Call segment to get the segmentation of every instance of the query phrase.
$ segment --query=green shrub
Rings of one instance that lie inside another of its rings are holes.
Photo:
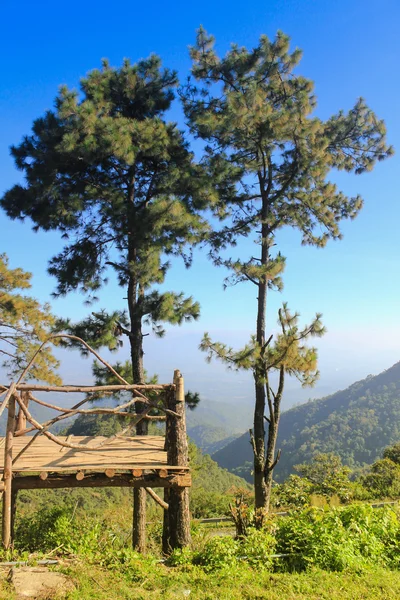
[[[27,550],[31,552],[46,552],[57,549],[58,554],[76,554],[88,557],[93,557],[99,554],[104,547],[112,547],[116,540],[116,534],[102,522],[93,518],[75,519],[72,511],[64,507],[46,507],[27,517],[20,518],[17,524],[15,537],[17,550]]]
[[[247,564],[257,568],[257,570],[272,570],[273,560],[272,556],[275,552],[276,540],[272,534],[265,530],[259,530],[251,528],[245,538],[239,542],[238,553],[244,557]]]
[[[190,507],[193,518],[198,519],[216,517],[229,514],[229,503],[232,497],[227,494],[222,494],[217,492],[207,491],[201,487],[195,488],[191,491]]]
[[[194,558],[195,563],[203,566],[206,571],[212,571],[217,569],[237,567],[239,546],[238,542],[228,535],[224,537],[214,537],[207,541],[203,550],[197,553]]]
[[[179,548],[174,550],[168,560],[168,564],[171,566],[184,566],[192,563],[193,559],[193,552],[190,548],[186,547],[184,548]]]
[[[337,509],[323,510],[315,508],[311,508],[303,512],[297,513],[281,520],[277,532],[277,552],[289,555],[283,560],[284,565],[290,569],[303,570],[313,565],[326,570],[340,571],[351,566],[355,566],[356,557],[352,543],[344,526],[339,517]]]
[[[301,508],[310,504],[310,495],[312,491],[312,484],[308,479],[292,474],[282,484],[278,484],[274,489],[274,504],[276,507],[293,508]]]
[[[400,524],[396,513],[389,508],[375,509],[367,505],[353,505],[343,508],[319,509],[311,508],[302,512],[298,512],[280,521],[276,534],[277,542],[277,552],[287,554],[282,563],[283,568],[302,570],[313,565],[328,571],[341,571],[347,569],[357,569],[369,566],[396,566],[400,561],[397,557],[400,532]]]

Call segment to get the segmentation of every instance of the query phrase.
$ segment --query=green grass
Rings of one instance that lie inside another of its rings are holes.
[[[261,599],[274,600],[367,600],[400,598],[399,548],[400,544],[400,513],[389,507],[374,509],[362,504],[336,508],[310,508],[292,513],[283,519],[273,518],[261,532],[250,528],[246,538],[234,541],[225,523],[221,528],[201,526],[193,522],[192,548],[174,552],[166,565],[160,561],[161,525],[156,522],[148,527],[149,553],[143,557],[130,549],[130,522],[117,504],[102,512],[102,519],[67,504],[62,507],[43,507],[34,514],[21,515],[17,526],[16,550],[0,554],[2,560],[35,560],[58,556],[61,562],[56,568],[68,575],[75,585],[75,590],[64,595],[65,600],[93,600],[168,599],[177,598],[231,600]],[[0,578],[0,600],[15,600],[5,580]],[[271,557],[283,553],[284,557]]]
[[[173,569],[158,565],[147,568],[139,568],[135,574],[99,568],[79,563],[63,571],[71,577],[77,589],[66,596],[64,600],[127,600],[136,599],[147,600],[161,598],[165,600],[183,598],[206,600],[254,600],[259,599],[276,600],[394,600],[400,598],[400,573],[385,570],[357,573],[329,573],[317,570],[305,573],[282,574],[260,573],[246,567],[240,570],[205,574],[203,570],[195,567],[188,570]]]

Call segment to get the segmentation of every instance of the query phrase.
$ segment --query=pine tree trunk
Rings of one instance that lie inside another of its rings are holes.
[[[133,547],[137,552],[144,553],[146,552],[146,501],[147,501],[145,488],[142,487],[133,489],[133,528],[132,541]]]
[[[256,511],[260,516],[268,510],[270,493],[265,478],[265,463],[266,459],[265,446],[265,433],[264,418],[266,402],[265,379],[265,373],[262,363],[256,367],[254,375],[255,379],[255,404],[253,429],[254,473],[255,499],[255,507]],[[267,276],[259,279],[258,288],[258,304],[256,330],[256,339],[259,346],[263,347],[265,343],[266,321],[267,292],[268,288],[267,281]],[[266,198],[263,197],[261,235],[261,266],[268,266],[269,252],[268,228],[266,220],[268,207]],[[260,178],[260,184],[263,188],[263,183]]]
[[[168,408],[180,414],[180,419],[167,415],[166,443],[168,464],[183,467],[188,467],[188,446],[186,430],[184,382],[180,373],[177,369],[174,373],[174,382],[176,389],[174,393],[168,396]],[[174,487],[168,490],[168,499],[169,509],[164,514],[163,539],[163,550],[166,555],[176,548],[182,548],[189,545],[191,540],[190,527],[189,489]]]
[[[128,303],[131,325],[130,348],[132,368],[133,383],[144,384],[145,382],[143,360],[143,339],[141,321],[141,316],[138,310],[138,285],[134,278],[130,278],[128,289]],[[144,488],[139,488],[134,490],[133,495],[133,528],[132,541],[134,549],[143,554],[146,550],[146,492]],[[148,421],[142,420],[136,425],[136,435],[147,435],[148,431]],[[136,413],[141,413],[145,408],[145,404],[139,402],[135,404]]]
[[[279,383],[277,392],[275,395],[273,403],[273,414],[270,414],[270,421],[268,429],[268,433],[266,457],[264,472],[264,477],[266,489],[266,493],[265,510],[269,510],[273,479],[273,471],[280,457],[280,450],[276,456],[276,444],[278,435],[278,431],[280,419],[280,410],[285,378],[285,370],[283,366],[280,367]],[[269,385],[268,377],[265,385]]]
[[[277,435],[277,428],[275,422],[271,422],[268,429],[267,449],[266,454],[266,458],[264,472],[265,498],[264,510],[269,511],[272,487],[273,479],[273,472],[275,456],[275,451]]]

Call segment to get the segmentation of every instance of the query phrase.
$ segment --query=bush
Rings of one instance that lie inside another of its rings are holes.
[[[56,548],[59,554],[75,554],[93,558],[101,554],[104,548],[111,548],[116,544],[117,536],[107,525],[94,518],[74,519],[72,511],[66,508],[54,507],[46,507],[27,517],[20,518],[17,523],[15,539],[16,539],[16,550],[27,550],[31,552],[47,552]]]
[[[248,534],[244,539],[240,541],[238,551],[244,558],[249,565],[258,569],[256,570],[272,570],[273,560],[272,556],[275,552],[276,540],[272,534],[265,530],[257,530],[252,528],[248,530]]]
[[[395,498],[399,496],[400,488],[400,466],[387,457],[377,461],[372,465],[369,473],[361,478],[360,480],[363,486],[376,498],[380,498],[391,497]]]
[[[310,495],[312,491],[312,483],[307,479],[292,474],[282,484],[278,484],[274,489],[274,505],[279,508],[283,507],[286,508],[302,508],[310,503]]]
[[[208,492],[202,488],[194,488],[191,492],[190,506],[193,518],[198,519],[216,517],[229,514],[229,502],[232,498],[226,494],[222,494],[217,492]]]
[[[206,542],[204,549],[196,554],[194,558],[195,563],[203,566],[206,571],[212,571],[218,569],[236,567],[238,560],[238,555],[239,543],[230,536],[224,537],[215,537]]]
[[[280,521],[276,534],[277,542],[277,552],[289,555],[283,559],[282,568],[301,570],[314,566],[330,571],[336,571],[380,565],[385,566],[395,566],[400,561],[397,557],[400,531],[400,524],[396,513],[389,508],[375,509],[367,505],[353,505],[345,508],[337,508],[324,510],[313,508],[292,515]]]

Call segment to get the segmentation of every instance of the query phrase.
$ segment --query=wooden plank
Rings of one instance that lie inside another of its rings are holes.
[[[143,391],[162,391],[174,388],[173,384],[150,384],[146,385],[134,384],[122,384],[99,386],[83,386],[73,385],[51,386],[38,384],[20,383],[15,386],[17,390],[32,391],[55,392],[65,393],[74,392],[80,393],[99,392],[105,392],[132,391],[138,390]]]
[[[109,439],[103,436],[74,436],[74,443],[82,447],[82,450],[70,449],[60,452],[59,446],[47,438],[39,437],[14,464],[15,471],[20,473],[37,472],[64,472],[91,471],[103,473],[107,469],[113,469],[117,471],[128,471],[150,469],[159,470],[161,477],[175,467],[167,464],[167,454],[164,450],[164,436],[138,436],[114,439],[95,450],[87,451],[87,447]],[[25,446],[29,438],[14,438],[14,449],[15,455]],[[3,469],[4,459],[0,453],[0,473]],[[60,440],[69,439],[60,435]],[[4,438],[0,438],[0,445],[4,442]]]
[[[132,473],[133,470],[132,465],[128,464],[122,465],[108,464],[98,465],[84,465],[65,467],[60,468],[51,466],[41,468],[40,472],[61,473],[75,473],[83,469],[85,472],[102,473],[108,468],[113,469],[118,473]],[[138,467],[143,472],[157,472],[157,476],[159,477],[158,472],[162,465],[143,464]],[[168,473],[167,478],[171,472],[181,471],[190,471],[189,467],[172,466],[168,466]],[[19,469],[19,468],[14,471],[17,473],[34,473],[40,471],[36,468],[30,467],[31,468]]]
[[[138,488],[142,487],[169,488],[180,487],[185,488],[191,486],[191,477],[190,473],[178,473],[172,474],[167,478],[160,478],[154,474],[144,474],[139,478],[135,478],[128,474],[116,474],[113,478],[108,477],[104,474],[86,474],[83,480],[77,480],[75,475],[63,475],[49,476],[45,481],[36,476],[16,476],[12,485],[15,490],[26,489],[52,489],[92,487],[129,487]]]

